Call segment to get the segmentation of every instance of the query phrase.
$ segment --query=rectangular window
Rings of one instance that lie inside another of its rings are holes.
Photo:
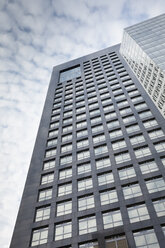
[[[92,128],[92,133],[96,133],[104,130],[103,126],[102,125],[98,125],[93,127]]]
[[[60,181],[61,179],[65,179],[71,177],[72,177],[72,169],[71,168],[67,168],[67,169],[60,170],[59,173],[59,177]]]
[[[54,173],[48,173],[50,174],[42,175],[41,179],[41,183],[42,185],[45,184],[53,182],[54,178]]]
[[[130,184],[126,186],[123,187],[123,191],[124,197],[126,200],[132,198],[137,197],[142,195],[142,192],[139,184],[135,183],[137,184]]]
[[[149,147],[141,147],[139,148],[134,150],[136,158],[141,158],[142,157],[151,155],[151,151],[150,151]]]
[[[151,173],[155,171],[158,171],[158,167],[156,163],[154,162],[156,161],[146,161],[144,162],[139,164],[140,169],[143,175],[144,174]]]
[[[80,174],[87,173],[91,171],[91,167],[90,163],[84,163],[86,164],[82,164],[77,166],[78,174]]]
[[[105,135],[103,134],[98,135],[93,137],[93,142],[94,144],[97,143],[104,141],[105,141]]]
[[[101,117],[100,116],[98,117],[92,118],[91,120],[91,124],[95,124],[102,121]]]
[[[94,149],[95,155],[98,155],[108,152],[108,149],[106,145],[101,145],[103,146],[95,147]]]
[[[93,186],[92,178],[84,178],[86,179],[79,180],[78,183],[78,191],[86,190],[92,188]]]
[[[116,117],[117,116],[116,112],[111,112],[106,114],[105,115],[105,119],[108,120]]]
[[[77,141],[77,148],[82,148],[89,145],[89,143],[88,139],[84,139],[80,141]]]
[[[95,206],[94,201],[94,196],[92,195],[87,195],[89,196],[85,196],[78,199],[78,211],[86,210],[92,208],[96,207]]]
[[[112,165],[111,164],[111,163],[109,158],[102,158],[98,160],[96,160],[96,168],[98,169],[105,168]]]
[[[148,120],[144,122],[143,123],[144,127],[147,128],[153,127],[158,125],[157,121],[154,119],[150,120]]]
[[[97,231],[96,217],[94,216],[89,216],[91,217],[87,217],[80,219],[79,220],[79,235],[80,235],[93,232]]]
[[[60,165],[62,165],[67,164],[72,162],[72,155],[67,155],[69,156],[61,157],[60,160]]]
[[[51,169],[55,167],[55,160],[49,160],[51,161],[44,162],[43,170]]]
[[[151,111],[145,111],[140,113],[139,112],[139,116],[141,119],[151,117],[152,115]]]
[[[159,152],[164,152],[165,150],[165,141],[160,142],[155,144],[154,143],[156,151]]]
[[[128,108],[123,108],[125,109],[120,110],[120,114],[123,115],[129,114],[133,112],[132,111],[130,107],[126,107]]]
[[[55,227],[55,241],[60,240],[61,240],[72,237],[72,222],[68,221],[70,222],[66,222],[59,224],[58,223]]]
[[[53,146],[57,144],[57,138],[53,139],[52,139],[47,142],[47,145],[48,147]]]
[[[117,164],[126,162],[130,160],[131,160],[130,156],[128,152],[122,152],[124,153],[120,153],[115,155],[115,159]]]
[[[119,129],[109,132],[110,138],[114,138],[122,136],[123,134],[121,129]]]
[[[128,134],[135,132],[140,130],[140,128],[138,124],[134,124],[136,125],[132,125],[128,127],[126,127],[126,130]]]
[[[86,114],[84,113],[82,114],[80,114],[76,116],[77,121],[84,119],[86,119]]]
[[[87,126],[87,122],[86,121],[82,121],[82,122],[77,123],[76,127],[77,125],[77,128],[82,128]]]
[[[43,206],[45,207],[38,208],[36,211],[35,218],[35,222],[42,221],[50,218],[50,206]]]
[[[156,213],[158,217],[165,216],[165,198],[160,199],[155,201],[153,201],[154,208]]]
[[[69,134],[62,137],[62,142],[70,141],[72,138],[72,134]]]
[[[153,248],[157,248],[161,247],[159,246],[157,238],[155,233],[153,229],[149,229],[147,230],[143,230],[136,232],[133,233],[133,234],[135,241],[136,247],[139,248],[143,247],[146,248],[150,248],[155,247]]]
[[[108,121],[107,126],[109,129],[118,127],[120,124],[118,120],[113,121],[109,122]]]
[[[125,147],[126,147],[126,143],[125,140],[119,140],[117,141],[112,143],[112,146],[113,150],[121,149]]]
[[[41,245],[47,243],[48,235],[48,227],[44,227],[44,228],[37,229],[32,231],[32,237],[31,246],[36,246]]]
[[[123,168],[118,171],[119,173],[120,180],[124,180],[130,178],[137,176],[136,175],[135,171],[133,167],[125,167],[127,168]]]
[[[101,205],[104,205],[113,203],[118,201],[117,191],[114,189],[110,189],[112,190],[105,191],[100,193],[100,197]]]
[[[59,185],[58,188],[58,196],[62,196],[65,195],[73,193],[72,192],[72,184],[70,183],[66,183],[68,184]]]
[[[49,189],[44,189],[39,192],[39,196],[38,200],[39,202],[42,201],[47,200],[52,198],[52,188],[47,188]]]
[[[114,210],[116,211],[112,211],[105,213],[103,213],[103,217],[104,229],[112,228],[114,227],[123,225],[122,217],[121,214],[120,210]]]
[[[79,248],[99,248],[98,243],[97,241],[92,241],[90,242],[84,243],[79,245]]]
[[[57,216],[60,216],[72,213],[72,202],[70,199],[69,201],[65,201],[63,202],[57,203]]]
[[[72,144],[68,144],[61,147],[61,153],[68,152],[72,150]]]
[[[69,126],[63,127],[63,133],[65,133],[71,131],[72,131],[73,128],[72,125],[67,125]]]
[[[80,138],[84,136],[88,135],[88,133],[87,129],[83,129],[85,130],[78,131],[77,134],[77,138]]]
[[[164,132],[160,129],[156,129],[158,130],[154,130],[150,132],[148,132],[150,138],[153,139],[159,138],[164,136]]]
[[[52,148],[54,149],[47,150],[45,154],[46,159],[47,158],[53,156],[57,155],[56,154],[56,148]]]
[[[50,138],[54,136],[58,135],[58,130],[52,130],[54,131],[49,131],[48,137]]]
[[[145,142],[145,138],[144,137],[141,133],[140,135],[138,135],[130,137],[130,141],[132,145],[141,144],[139,143]]]
[[[127,208],[130,222],[131,223],[139,222],[145,220],[150,219],[150,217],[147,209],[146,204],[141,204],[139,205],[135,205],[131,207],[129,207]]]
[[[85,151],[78,152],[77,155],[77,160],[81,160],[87,158],[91,157],[90,156],[90,154],[89,150],[83,150]]]
[[[106,248],[128,248],[128,246],[126,238],[124,235],[116,235],[118,236],[113,236],[109,238],[108,238],[105,240],[106,244]]]
[[[99,186],[111,183],[115,182],[114,181],[114,177],[112,173],[110,171],[109,173],[105,173],[101,175],[98,176],[98,184]]]
[[[63,124],[65,125],[72,122],[73,120],[71,117],[63,120]]]
[[[136,120],[135,116],[131,115],[131,116],[124,117],[123,120],[124,123],[127,124],[131,122],[136,121]]]
[[[165,190],[165,182],[163,178],[153,178],[151,179],[146,181],[146,185],[149,192],[150,193],[158,192],[164,190]]]

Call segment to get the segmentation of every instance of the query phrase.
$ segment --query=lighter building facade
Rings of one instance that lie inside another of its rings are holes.
[[[124,29],[123,38],[120,49],[121,53],[130,66],[131,68],[138,78],[140,82],[158,108],[162,115],[165,117],[165,28],[165,14],[156,17]]]
[[[30,247],[45,248],[133,248],[154,248],[164,248],[165,232],[165,120],[124,59],[119,52],[120,44],[54,67],[39,128],[26,183],[11,243],[10,248],[26,248]]]

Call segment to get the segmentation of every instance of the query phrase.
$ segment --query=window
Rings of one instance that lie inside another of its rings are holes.
[[[68,184],[65,184],[58,186],[58,196],[62,196],[65,195],[73,193],[72,192],[72,184],[70,183],[66,183]]]
[[[150,151],[149,147],[141,147],[139,148],[134,150],[136,158],[140,158],[146,156],[151,155],[151,151]]]
[[[122,163],[130,160],[131,159],[129,153],[127,152],[122,152],[124,153],[120,153],[116,155],[115,154],[115,159],[117,164],[120,163]]]
[[[152,115],[151,111],[145,111],[141,113],[139,113],[139,116],[141,119],[151,117]]]
[[[89,196],[85,196],[78,199],[78,211],[80,211],[88,209],[93,208],[95,207],[94,200],[94,196],[92,195],[87,195]]]
[[[91,217],[87,217],[80,219],[79,220],[79,235],[80,235],[93,232],[97,231],[96,218],[95,216],[89,216]]]
[[[114,210],[116,211],[111,211],[103,214],[103,217],[104,229],[110,228],[118,226],[123,225],[122,218],[120,210]]]
[[[156,213],[158,217],[165,216],[165,198],[161,199],[160,199],[153,202],[153,203],[155,210]]]
[[[102,120],[100,116],[98,117],[92,118],[91,120],[91,124],[95,124],[101,121]]]
[[[164,152],[165,150],[165,141],[160,142],[155,144],[154,143],[156,151],[159,152]]]
[[[130,137],[130,141],[132,145],[141,144],[139,143],[145,142],[145,138],[144,137],[141,133],[140,135],[138,135]]]
[[[47,200],[52,198],[52,188],[48,188],[48,189],[41,190],[39,193],[39,197],[38,199],[39,203],[41,201]]]
[[[157,238],[155,233],[153,229],[148,229],[150,230],[143,230],[136,232],[133,233],[134,239],[135,239],[135,243],[137,248],[143,248],[141,247],[146,248],[157,248],[161,247],[159,246]]]
[[[86,114],[84,113],[82,114],[80,114],[76,116],[77,121],[81,120],[82,119],[86,118]]]
[[[95,110],[90,111],[90,116],[98,114],[100,114],[100,110],[99,109],[95,109]]]
[[[72,155],[67,155],[69,156],[61,157],[60,161],[60,165],[62,165],[67,164],[72,162]]]
[[[48,235],[48,227],[43,227],[45,228],[42,228],[34,230],[33,229],[32,236],[31,246],[35,246],[40,245],[46,243],[47,243]]]
[[[63,133],[65,133],[71,131],[72,131],[73,128],[72,125],[67,125],[69,126],[63,127]]]
[[[146,180],[146,185],[149,192],[150,193],[158,192],[164,190],[165,190],[165,183],[163,178],[153,178],[151,179],[147,181]]]
[[[59,177],[60,181],[61,179],[65,179],[71,177],[72,175],[72,169],[71,168],[67,168],[67,169],[60,170],[59,173]]]
[[[85,130],[78,131],[77,134],[77,138],[78,138],[88,135],[88,133],[87,129],[83,129]]]
[[[96,168],[98,169],[105,168],[112,165],[111,164],[111,163],[109,158],[102,158],[98,160],[96,160]]]
[[[133,167],[127,167],[119,170],[119,174],[120,180],[123,180],[133,177],[137,176],[136,175],[135,171]]]
[[[98,132],[103,131],[103,126],[102,125],[99,125],[92,127],[92,133],[94,133]]]
[[[132,116],[127,116],[123,118],[123,122],[126,124],[131,122],[136,121],[136,120],[135,116],[131,115]]]
[[[52,148],[54,149],[47,150],[45,154],[46,159],[47,158],[53,156],[57,155],[56,154],[56,148]]]
[[[108,238],[105,240],[106,244],[106,248],[128,248],[128,246],[126,238],[124,235],[119,235],[117,236],[113,236],[109,238]]]
[[[77,123],[77,128],[82,128],[87,126],[87,122],[86,121],[82,121],[82,122]]]
[[[72,212],[72,202],[70,199],[69,201],[65,201],[60,203],[57,203],[57,216],[59,216],[69,214]]]
[[[54,122],[50,124],[50,128],[52,129],[53,128],[57,128],[59,125],[59,120],[58,122]]]
[[[85,107],[83,106],[76,109],[77,114],[78,113],[82,111],[85,111]]]
[[[77,141],[77,148],[82,148],[89,145],[89,143],[88,139],[83,139],[85,140]]]
[[[107,123],[107,127],[110,129],[111,128],[115,128],[119,126],[120,125],[118,120],[114,120],[116,121],[112,121]]]
[[[122,129],[119,129],[109,132],[110,138],[115,138],[123,135],[122,131],[120,130]]]
[[[162,226],[162,230],[164,234],[165,237],[165,226]]]
[[[98,176],[98,182],[99,186],[111,183],[115,182],[114,181],[114,177],[112,173],[110,171],[109,173],[105,173],[101,175]]]
[[[94,148],[95,154],[96,155],[98,155],[108,152],[108,149],[106,145],[101,145],[103,146],[96,147]]]
[[[113,203],[118,201],[117,191],[114,189],[110,189],[112,190],[105,191],[100,193],[101,206],[102,205],[104,205]]]
[[[117,103],[117,104],[119,108],[124,106],[127,105],[128,105],[128,101],[126,100],[122,101]]]
[[[117,141],[112,143],[112,146],[113,150],[120,149],[126,147],[126,143],[125,140],[119,140]]]
[[[158,125],[157,121],[154,119],[152,120],[148,120],[144,122],[143,121],[143,125],[146,127],[144,128],[148,128]]]
[[[130,223],[138,222],[149,219],[150,217],[147,209],[146,204],[141,204],[139,205],[135,205],[131,207],[129,207],[127,208],[129,217]]]
[[[69,134],[62,137],[62,142],[64,142],[68,141],[72,139],[72,134]]]
[[[120,109],[120,114],[123,115],[130,114],[132,111],[130,107],[126,107],[128,108],[125,108],[121,110]]]
[[[124,197],[126,200],[131,198],[141,196],[142,194],[141,188],[140,188],[139,184],[135,183],[137,184],[130,184],[126,186],[123,187],[123,191]]]
[[[135,102],[143,100],[144,99],[140,96],[135,96],[137,97],[132,98],[132,102],[135,103]]]
[[[147,108],[147,104],[145,103],[141,103],[137,105],[135,105],[135,109],[138,111],[143,109],[146,108]]]
[[[73,119],[71,117],[63,120],[63,124],[65,125],[73,121]]]
[[[163,136],[164,136],[164,134],[162,130],[160,129],[156,129],[158,130],[154,130],[148,133],[150,138],[153,139],[159,138]]]
[[[93,241],[79,245],[79,248],[99,248],[98,243],[97,241]]]
[[[48,147],[53,146],[57,144],[57,137],[56,139],[52,139],[47,142],[47,145]]]
[[[133,132],[139,131],[140,130],[140,126],[139,128],[138,124],[134,124],[136,125],[132,125],[128,127],[126,127],[127,134],[128,133],[129,134]]]
[[[63,239],[70,238],[72,235],[72,224],[69,220],[69,222],[65,222],[60,224],[57,224],[55,227],[55,241]]]
[[[92,178],[84,178],[86,179],[79,180],[78,183],[78,191],[86,190],[93,187],[93,185]]]
[[[120,100],[126,97],[125,96],[124,94],[120,94],[120,95],[115,96],[116,101]]]
[[[90,153],[89,150],[83,150],[85,151],[78,152],[77,155],[77,160],[86,159],[84,158],[89,158],[90,157]]]
[[[54,178],[54,173],[48,173],[50,174],[43,175],[41,178],[41,184],[45,184],[53,182]]]
[[[143,175],[144,174],[151,173],[155,171],[158,171],[158,167],[156,163],[154,162],[156,161],[146,161],[144,162],[139,164],[140,169]]]
[[[66,117],[73,114],[73,112],[71,111],[66,111],[68,112],[64,112],[63,116]]]
[[[112,105],[107,105],[109,106],[104,106],[103,108],[104,112],[109,111],[110,111],[114,110],[114,106]]]
[[[161,158],[161,160],[164,166],[165,166],[165,158]]]
[[[105,135],[103,134],[98,135],[93,137],[93,142],[94,144],[100,142],[105,141]]]
[[[105,114],[105,119],[108,120],[117,116],[116,112],[112,112]]]
[[[61,147],[61,153],[67,152],[72,150],[72,144],[68,144],[66,145]]]
[[[77,169],[78,167],[78,174],[81,174],[86,173],[91,171],[91,167],[90,163],[86,163],[84,164],[78,165]]]
[[[50,218],[50,206],[43,206],[45,207],[38,208],[36,211],[35,218],[35,222],[42,221]]]
[[[51,169],[55,167],[55,160],[49,160],[51,161],[44,162],[43,170],[44,168],[44,170]]]

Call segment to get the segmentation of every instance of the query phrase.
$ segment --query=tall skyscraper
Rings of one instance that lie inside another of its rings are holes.
[[[120,44],[54,67],[43,112],[26,183],[12,240],[10,248],[25,248],[29,247],[48,248],[124,248],[145,247],[164,248],[165,232],[165,121],[161,114],[120,53]]]
[[[141,83],[164,117],[165,117],[165,14],[156,17],[135,25],[129,27],[124,30],[123,39],[121,46],[120,51]]]

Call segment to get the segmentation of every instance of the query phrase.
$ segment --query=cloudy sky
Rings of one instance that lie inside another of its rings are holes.
[[[0,248],[8,248],[10,241],[22,193],[29,165],[39,123],[44,102],[52,69],[53,66],[58,64],[121,42],[123,28],[165,12],[165,0],[114,0],[116,1],[108,0],[0,0],[0,101],[0,109],[1,113],[0,124],[0,131],[1,135],[0,144],[0,228]]]

